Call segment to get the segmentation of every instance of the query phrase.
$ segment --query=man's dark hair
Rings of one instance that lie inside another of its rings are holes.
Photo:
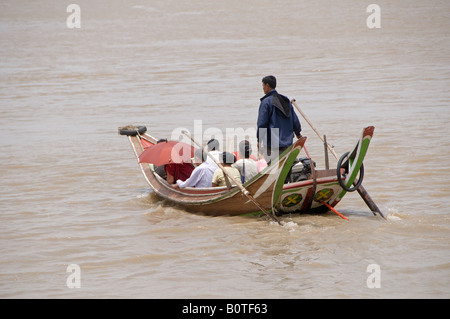
[[[262,80],[263,83],[267,84],[273,89],[275,89],[277,84],[277,82],[275,76],[271,75],[267,76],[265,76]]]
[[[196,157],[202,160],[202,162],[206,160],[207,156],[207,154],[201,149],[197,149],[195,152],[195,157]]]
[[[219,148],[219,141],[216,139],[210,139],[207,144],[207,147],[209,151],[211,151],[218,150]]]
[[[223,152],[222,155],[222,163],[226,164],[230,164],[230,165],[235,163],[236,162],[236,158],[234,154],[227,152]]]
[[[248,140],[244,140],[240,142],[239,146],[239,150],[240,154],[244,154],[244,158],[249,158],[252,152],[252,149],[250,144]]]

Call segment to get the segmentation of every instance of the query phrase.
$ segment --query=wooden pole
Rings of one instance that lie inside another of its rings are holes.
[[[323,135],[324,145],[325,162],[325,167],[328,171],[329,167],[329,163],[328,150],[327,146],[326,135]]]
[[[297,104],[295,99],[294,99],[291,101],[298,111],[307,122],[317,135],[322,141],[322,142],[326,143],[326,145],[331,152],[337,160],[339,159],[338,155],[337,155],[332,146],[324,141],[324,139],[304,113],[302,111]]]
[[[366,204],[371,210],[374,216],[377,212],[382,218],[386,219],[385,217],[380,210],[373,200],[371,198],[365,189],[361,184],[357,190],[359,194]],[[356,184],[356,181],[353,183]]]

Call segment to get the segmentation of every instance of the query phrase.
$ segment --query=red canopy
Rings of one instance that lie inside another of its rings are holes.
[[[182,142],[172,141],[164,141],[151,146],[145,149],[139,157],[139,163],[151,163],[157,166],[160,166],[168,164],[176,164],[189,163],[192,157],[194,157],[195,149],[194,147],[188,144]]]

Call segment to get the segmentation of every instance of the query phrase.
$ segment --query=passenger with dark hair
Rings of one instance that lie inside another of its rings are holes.
[[[219,149],[219,145],[220,147],[219,141],[216,139],[213,138],[211,139],[207,142],[207,145],[208,151],[218,151]]]
[[[165,165],[160,165],[162,166],[155,166],[154,169],[157,174],[164,179],[167,179],[167,174],[165,169]],[[157,141],[157,144],[163,142],[167,142],[167,139],[161,139]]]
[[[220,158],[219,145],[220,145],[218,140],[213,138],[209,140],[207,144],[208,153],[218,162],[220,162]],[[209,157],[206,160],[208,163],[213,164],[218,168],[218,167],[215,161]]]
[[[236,160],[233,154],[227,152],[223,152],[221,156],[221,162],[224,169],[227,173],[227,175],[231,175],[238,183],[241,177],[239,172],[236,168],[231,166]],[[214,173],[212,180],[212,187],[221,186],[227,186],[225,178],[229,179],[231,185],[236,185],[232,179],[225,176],[221,168],[217,168]]]
[[[212,179],[217,166],[216,164],[212,165],[206,161],[207,155],[202,149],[197,149],[195,152],[194,162],[198,165],[192,172],[189,178],[184,181],[180,180],[176,180],[175,188],[195,187],[199,188],[212,187]]]
[[[252,178],[258,174],[258,167],[256,162],[251,158],[252,150],[250,142],[248,140],[244,140],[239,143],[239,160],[235,163],[231,165],[236,168],[237,168],[240,173],[241,177],[240,179],[242,183],[244,183]]]

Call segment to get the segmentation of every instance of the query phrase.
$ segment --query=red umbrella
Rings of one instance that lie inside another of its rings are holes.
[[[168,164],[177,164],[188,163],[193,156],[194,158],[195,149],[194,147],[186,143],[174,141],[165,141],[156,144],[145,149],[139,157],[139,163],[151,163],[160,166]]]

